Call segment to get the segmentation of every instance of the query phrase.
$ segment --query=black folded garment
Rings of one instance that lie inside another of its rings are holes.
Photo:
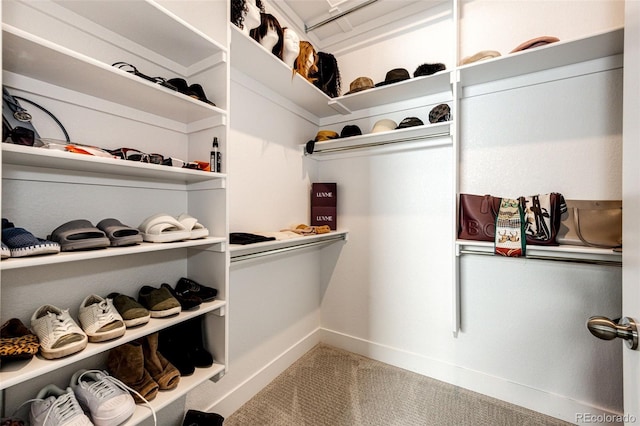
[[[248,233],[238,232],[230,233],[230,244],[238,244],[243,245],[262,242],[269,241],[274,241],[276,237],[269,237]]]

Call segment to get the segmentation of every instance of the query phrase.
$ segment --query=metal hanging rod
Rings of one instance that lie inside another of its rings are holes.
[[[313,154],[309,154],[306,150],[304,155],[309,155],[326,153],[347,151],[352,150],[364,149],[405,142],[409,142],[442,137],[450,136],[450,132],[444,132],[426,136],[422,135],[413,137],[407,137],[382,141],[378,142],[368,143],[323,149],[314,149]],[[449,145],[449,142],[445,143]]]
[[[378,1],[379,0],[369,0],[354,7],[322,21],[317,23],[310,26],[305,25],[305,34],[313,30],[323,26],[329,23],[342,17],[358,10]]]
[[[232,254],[230,261],[232,263],[277,254],[283,253],[287,252],[316,246],[323,245],[345,240],[345,235],[308,243],[301,244],[280,248],[272,249],[243,255],[233,256]]]
[[[527,255],[522,258],[526,259],[541,260],[560,261],[564,262],[586,264],[599,265],[618,266],[622,266],[622,262],[620,261],[592,259],[570,258],[566,257],[552,256],[545,256]],[[459,254],[464,254],[481,255],[494,256],[494,252],[480,251],[471,250],[465,249],[459,250]]]

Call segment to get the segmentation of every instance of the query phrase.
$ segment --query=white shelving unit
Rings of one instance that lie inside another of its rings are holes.
[[[103,295],[115,291],[135,297],[143,283],[157,287],[164,281],[173,285],[182,275],[219,290],[217,299],[169,318],[152,319],[147,325],[127,330],[124,336],[113,341],[89,344],[83,351],[55,361],[35,357],[29,361],[4,364],[0,370],[3,415],[10,415],[23,401],[35,397],[43,382],[67,387],[70,371],[79,368],[104,369],[104,360],[109,349],[196,317],[203,318],[203,343],[216,359],[213,365],[181,379],[177,389],[159,394],[150,404],[156,411],[185,395],[197,385],[224,376],[228,363],[228,320],[227,315],[228,267],[226,174],[127,161],[2,143],[2,215],[28,230],[50,230],[69,220],[80,218],[115,217],[133,226],[157,212],[187,211],[209,229],[211,235],[203,239],[160,244],[144,243],[138,245],[3,260],[0,266],[2,273],[2,322],[17,316],[28,326],[31,314],[45,302],[70,310],[72,317],[83,298],[92,293]],[[212,134],[219,138],[223,152],[226,146],[229,69],[226,35],[217,40],[190,23],[198,17],[177,14],[153,0],[109,1],[49,1],[34,3],[17,0],[3,3],[3,83],[15,90],[41,96],[55,108],[55,115],[67,126],[110,134],[112,127],[133,125],[129,141],[113,140],[108,149],[124,146],[152,150],[147,133],[153,134],[153,152],[168,152],[187,161],[202,159],[201,153],[208,151]],[[154,60],[176,77],[201,80],[207,94],[215,93],[216,107],[110,66],[119,59],[138,64]],[[141,404],[127,424],[138,424],[152,415],[149,408]],[[106,57],[105,50],[86,47],[106,42],[114,59]],[[217,26],[227,26],[226,13],[214,14]],[[90,118],[80,123],[72,117],[75,108]],[[106,284],[95,277],[98,269],[109,280]],[[228,8],[227,4],[204,4],[200,7]],[[137,147],[136,142],[147,144],[147,148]]]

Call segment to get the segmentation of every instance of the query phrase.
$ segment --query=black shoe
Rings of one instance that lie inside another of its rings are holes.
[[[186,414],[182,426],[223,426],[224,417],[216,413],[208,413],[195,410],[188,410]]]
[[[160,287],[165,287],[180,304],[183,310],[188,310],[193,309],[201,305],[203,299],[189,292],[181,292],[175,290],[167,284],[163,283]]]
[[[159,352],[172,364],[177,368],[181,376],[191,376],[195,371],[195,366],[191,359],[188,349],[182,346],[183,344],[183,340],[179,334],[181,330],[176,330],[175,327],[170,327],[159,332],[158,352]]]
[[[188,90],[196,95],[198,99],[213,106],[217,106],[206,97],[204,90],[200,84],[193,84],[189,86]]]
[[[204,348],[204,337],[202,327],[203,321],[203,317],[197,317],[179,324],[178,327],[181,336],[185,336],[184,345],[188,349],[189,356],[195,367],[202,368],[207,368],[213,365],[214,359],[211,353]]]
[[[188,278],[182,277],[178,282],[175,288],[176,292],[179,292],[184,294],[189,293],[199,297],[204,302],[206,302],[214,300],[218,293],[217,289],[201,285],[195,281]]]

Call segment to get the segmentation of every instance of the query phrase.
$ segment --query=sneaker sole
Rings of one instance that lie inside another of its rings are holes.
[[[181,305],[177,307],[161,311],[150,311],[150,316],[154,318],[159,318],[166,317],[178,314],[182,311]]]
[[[126,327],[130,328],[148,323],[150,319],[151,315],[148,315],[141,317],[127,320],[123,320]]]
[[[56,359],[64,357],[81,351],[86,348],[89,339],[85,337],[83,340],[77,342],[72,345],[69,345],[62,348],[49,350],[42,347],[40,348],[40,352],[43,358],[48,359]]]
[[[89,342],[95,343],[100,342],[111,340],[123,336],[125,333],[125,328],[117,329],[102,333],[96,334],[91,335],[87,334]]]
[[[132,416],[136,408],[136,404],[132,398],[127,405],[126,409],[123,409],[121,413],[111,418],[91,416],[92,421],[95,426],[111,426],[120,425],[124,423],[128,419]]]

